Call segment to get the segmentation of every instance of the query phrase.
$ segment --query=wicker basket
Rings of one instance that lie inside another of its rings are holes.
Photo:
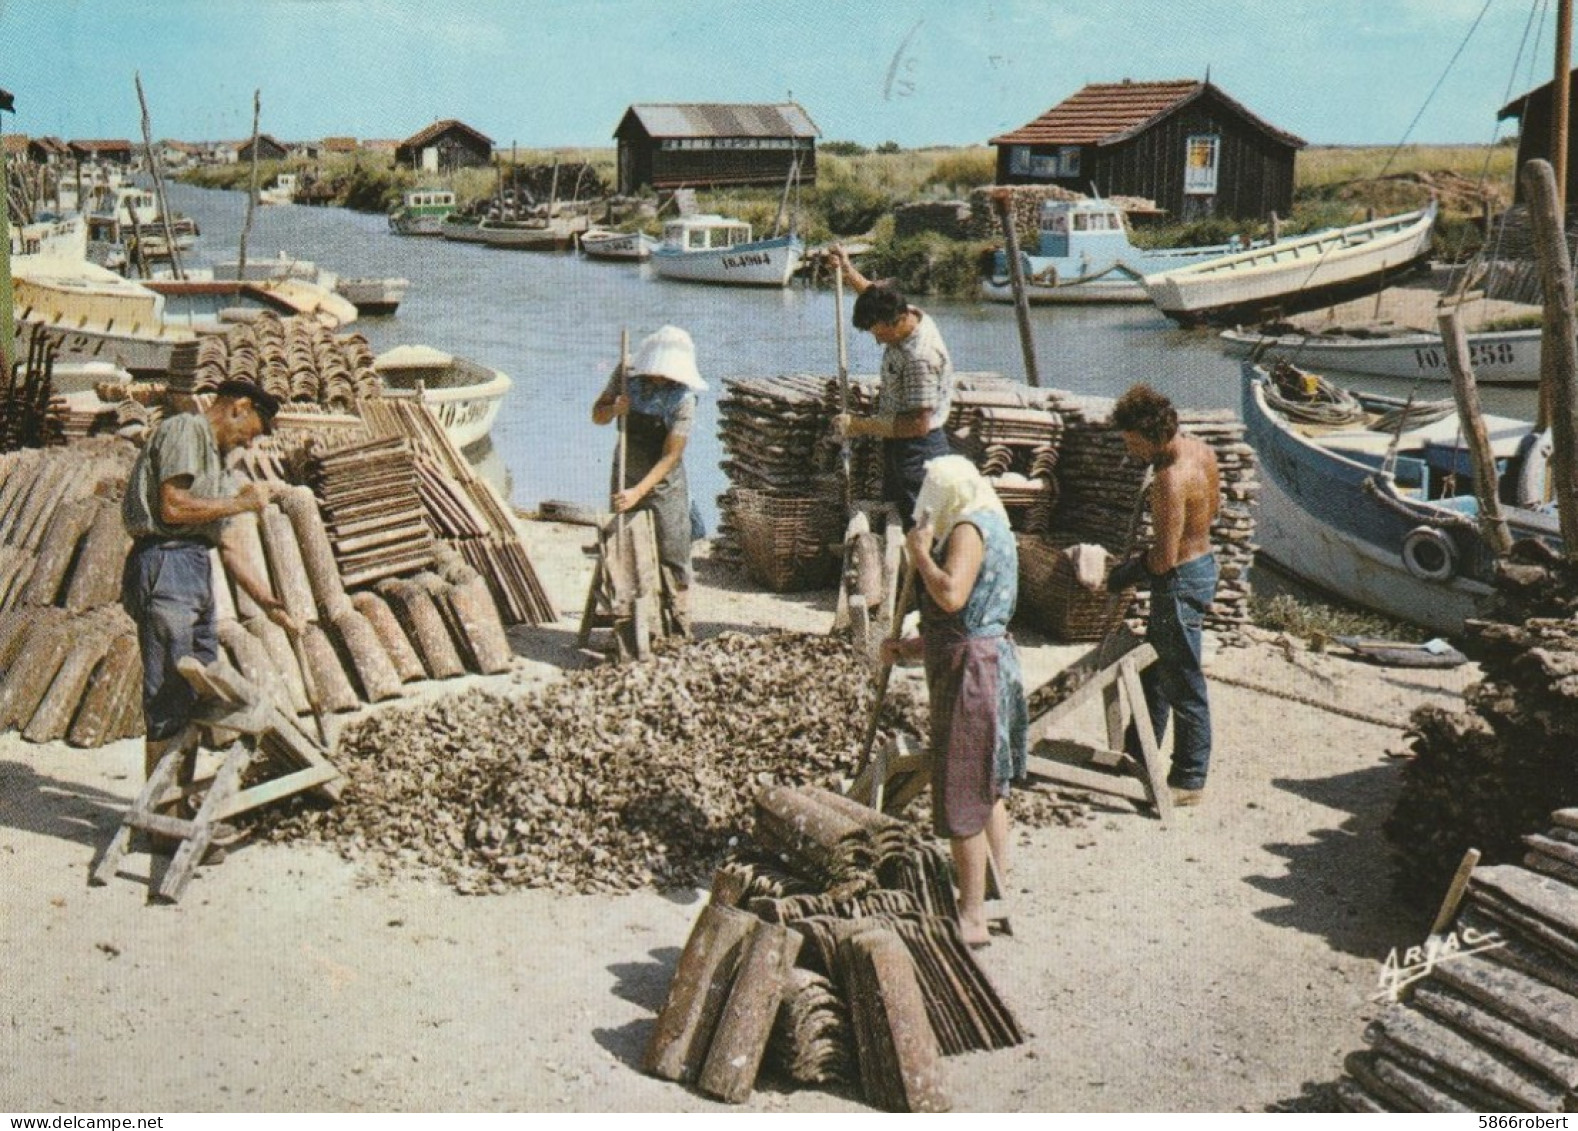
[[[1034,535],[1016,535],[1019,566],[1019,587],[1018,615],[1058,640],[1068,642],[1096,641],[1102,639],[1110,629],[1120,622],[1133,602],[1135,591],[1131,586],[1114,598],[1102,588],[1093,591],[1080,584],[1066,550]]]
[[[839,562],[829,547],[842,539],[843,518],[841,503],[824,497],[805,497],[738,487],[734,492],[735,508],[734,516],[742,555],[748,576],[775,592],[801,591],[831,586],[836,579]]]

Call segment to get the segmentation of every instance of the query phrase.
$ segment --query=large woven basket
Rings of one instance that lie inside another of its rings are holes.
[[[1113,598],[1102,588],[1093,591],[1080,584],[1066,550],[1035,535],[1016,535],[1019,564],[1019,586],[1018,615],[1058,640],[1069,642],[1097,641],[1122,620],[1133,601],[1135,591],[1132,586]]]
[[[829,547],[842,539],[843,511],[840,502],[824,497],[807,497],[738,487],[734,492],[735,518],[742,555],[748,576],[774,592],[802,591],[833,585],[840,563]]]

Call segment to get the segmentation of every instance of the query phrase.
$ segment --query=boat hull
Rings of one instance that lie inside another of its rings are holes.
[[[409,281],[403,278],[339,279],[335,287],[336,293],[351,302],[361,316],[387,316],[395,313],[409,285]]]
[[[644,261],[650,258],[656,241],[642,232],[626,233],[585,233],[580,240],[581,251],[589,258],[613,261]]]
[[[437,215],[424,215],[422,216],[390,216],[389,221],[390,230],[396,234],[406,236],[417,236],[438,237],[444,234],[445,217]]]
[[[1149,297],[1138,280],[1125,278],[1120,281],[1108,281],[1072,283],[1049,286],[1027,282],[1024,289],[1027,301],[1033,305],[1113,303],[1118,304],[1142,304],[1150,302]],[[987,301],[1013,303],[1015,298],[1011,282],[988,278],[981,284],[981,297]]]
[[[1336,370],[1348,373],[1450,383],[1452,376],[1440,335],[1422,333],[1364,339],[1326,337],[1318,335],[1265,335],[1229,330],[1220,335],[1230,356],[1258,356],[1285,357],[1295,364],[1321,371]],[[1479,384],[1514,385],[1539,382],[1542,331],[1535,329],[1468,334],[1469,361]]]
[[[1259,552],[1287,573],[1349,602],[1443,633],[1459,633],[1466,618],[1486,615],[1492,606],[1494,554],[1466,514],[1447,505],[1404,499],[1382,482],[1376,467],[1334,452],[1294,432],[1265,402],[1263,370],[1244,365],[1242,410],[1247,441],[1254,450],[1261,473],[1255,535]],[[1451,566],[1436,580],[1411,571],[1403,550],[1413,534],[1426,526],[1451,542]],[[1515,529],[1515,536],[1533,532]]]
[[[500,372],[497,380],[486,385],[469,389],[425,390],[422,397],[456,446],[464,450],[487,440],[504,396],[512,385],[510,379]]]
[[[800,265],[804,249],[803,242],[794,236],[737,244],[732,247],[689,252],[674,249],[666,245],[653,252],[651,261],[656,272],[662,277],[682,281],[729,285],[784,287]]]
[[[1420,212],[1321,233],[1143,278],[1149,297],[1165,315],[1186,326],[1258,323],[1369,294],[1428,266],[1431,233],[1436,213],[1434,204]]]

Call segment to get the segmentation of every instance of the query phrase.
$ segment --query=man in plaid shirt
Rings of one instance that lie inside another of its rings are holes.
[[[895,504],[905,531],[914,526],[914,509],[927,461],[951,452],[943,427],[947,419],[954,387],[954,373],[949,353],[934,320],[913,305],[896,288],[872,283],[854,267],[841,246],[832,250],[834,263],[857,294],[852,320],[857,329],[869,331],[884,348],[876,415],[865,417],[839,413],[833,420],[838,438],[872,436],[884,441],[884,500]]]

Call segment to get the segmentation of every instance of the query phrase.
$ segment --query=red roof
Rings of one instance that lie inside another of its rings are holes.
[[[1059,145],[1109,145],[1128,139],[1159,119],[1210,90],[1254,126],[1282,143],[1302,148],[1304,140],[1268,124],[1209,83],[1196,80],[1138,82],[1127,80],[1120,83],[1090,84],[1019,129],[991,139],[990,144]]]
[[[98,140],[74,140],[69,143],[71,147],[82,151],[103,152],[114,152],[131,151],[133,147],[130,141],[122,139],[116,139],[106,140],[100,139]]]

